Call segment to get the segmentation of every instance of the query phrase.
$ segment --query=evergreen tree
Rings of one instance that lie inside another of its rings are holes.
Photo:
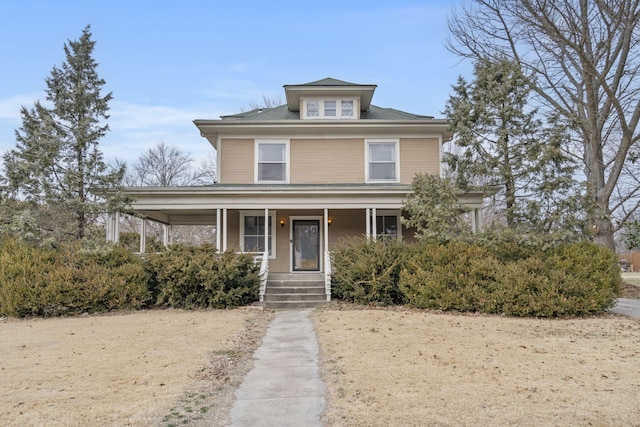
[[[103,203],[90,189],[98,187],[104,188],[118,186],[124,173],[124,166],[108,167],[99,148],[99,143],[109,129],[105,122],[108,118],[108,104],[113,94],[101,95],[105,81],[99,77],[96,69],[98,65],[92,56],[95,44],[91,37],[90,27],[86,26],[79,40],[64,45],[65,60],[61,67],[54,66],[46,82],[46,105],[37,101],[32,109],[21,108],[22,127],[16,131],[17,146],[3,155],[7,188],[14,196],[29,202],[35,207],[44,207],[65,213],[70,223],[70,233],[77,240],[85,235],[87,226],[104,207]],[[57,224],[62,228],[68,224]]]
[[[401,220],[404,225],[415,229],[415,237],[420,241],[427,241],[446,242],[454,238],[470,234],[471,228],[463,216],[468,210],[460,204],[459,199],[461,192],[453,183],[436,175],[416,174],[412,182],[412,190],[404,204],[403,210],[409,215]]]
[[[460,77],[446,106],[446,113],[456,137],[454,143],[462,149],[462,153],[446,155],[445,159],[456,174],[457,185],[464,189],[472,185],[501,188],[502,212],[506,225],[512,228],[525,226],[536,231],[548,231],[565,226],[569,218],[564,214],[574,214],[577,209],[572,191],[577,187],[573,177],[576,165],[560,148],[565,133],[559,120],[553,120],[549,126],[544,127],[535,109],[528,109],[530,90],[528,79],[524,76],[516,63],[504,60],[494,61],[478,61],[474,68],[475,80],[469,83]]]

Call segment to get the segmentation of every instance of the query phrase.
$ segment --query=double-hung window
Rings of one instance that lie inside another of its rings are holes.
[[[288,161],[289,153],[288,142],[284,141],[256,141],[256,156],[255,183],[288,183]]]
[[[376,217],[376,235],[378,239],[386,240],[399,239],[399,226],[400,228],[399,216],[398,214],[384,213],[382,215],[378,214]]]
[[[391,140],[389,141],[366,141],[366,156],[367,160],[366,169],[366,182],[398,182],[399,168],[398,162],[399,152],[398,141]]]
[[[356,99],[304,99],[304,119],[355,119],[356,117],[355,111]]]
[[[369,219],[369,224],[371,227],[371,235],[375,234],[377,240],[385,241],[402,240],[401,210],[382,210],[378,209],[375,213],[375,217],[372,215]]]
[[[257,252],[261,253],[265,252],[265,217],[263,212],[258,211],[241,212],[240,240],[242,250],[246,252]],[[268,250],[270,259],[275,257],[274,248],[274,241],[273,226],[275,222],[275,212],[270,212],[268,219],[268,226],[267,230],[268,236]]]

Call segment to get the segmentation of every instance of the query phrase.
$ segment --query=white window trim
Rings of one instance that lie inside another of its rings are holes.
[[[399,139],[365,139],[365,183],[396,183],[400,182],[400,143]],[[370,179],[369,167],[370,163],[369,159],[370,155],[369,156],[370,150],[369,149],[370,145],[381,144],[383,143],[388,144],[390,143],[395,144],[395,179]]]
[[[350,120],[357,119],[357,108],[358,104],[356,98],[303,98],[303,102],[304,114],[303,119],[308,120]],[[324,101],[332,101],[336,102],[336,116],[325,116]],[[319,104],[318,116],[307,116],[307,103],[310,101],[317,101]],[[352,116],[342,116],[342,101],[352,101],[353,106]]]
[[[377,222],[377,217],[392,216],[396,217],[397,225],[397,236],[396,236],[398,240],[402,241],[402,237],[403,233],[401,218],[402,215],[400,210],[376,210],[376,218],[373,219],[373,227],[377,227]],[[382,236],[377,233],[377,228],[376,229],[376,237]]]
[[[290,179],[290,140],[255,140],[254,145],[254,183],[259,184],[282,184],[280,183],[288,184]],[[264,144],[285,144],[285,180],[272,181],[268,180],[259,180],[259,146]]]
[[[251,210],[249,211],[240,211],[240,225],[239,238],[240,248],[242,252],[245,252],[244,243],[244,239],[245,235],[244,230],[244,218],[247,216],[253,216],[264,217],[265,215],[264,210]],[[269,259],[276,259],[276,236],[277,232],[276,225],[276,217],[277,211],[270,209],[268,215],[271,220],[271,242],[272,250]]]

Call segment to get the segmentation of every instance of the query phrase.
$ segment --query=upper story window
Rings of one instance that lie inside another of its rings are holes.
[[[366,141],[366,182],[397,182],[399,174],[399,166],[398,162],[399,152],[398,141],[391,140],[389,141]]]
[[[256,153],[255,183],[287,183],[289,178],[288,175],[289,167],[289,145],[287,141],[256,141]]]
[[[355,111],[355,107],[356,103],[354,99],[306,99],[304,102],[304,119],[352,119],[356,118]]]

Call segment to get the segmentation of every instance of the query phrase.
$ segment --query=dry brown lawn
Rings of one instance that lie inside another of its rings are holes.
[[[0,425],[8,426],[144,426],[176,423],[186,420],[212,416],[216,408],[216,400],[220,397],[224,421],[233,391],[224,389],[226,384],[236,387],[239,383],[230,375],[241,361],[244,349],[250,352],[243,358],[250,361],[252,352],[265,330],[270,315],[248,310],[218,311],[192,311],[167,310],[163,311],[145,311],[128,314],[66,318],[21,320],[7,319],[0,320]]]
[[[326,426],[450,426],[503,425],[534,426],[549,425],[640,426],[640,320],[615,316],[562,320],[519,319],[496,316],[453,315],[400,308],[379,310],[337,305],[314,312],[329,407],[323,419]],[[0,424],[11,426],[65,426],[92,425],[109,426],[228,425],[233,393],[252,364],[252,356],[273,314],[250,310],[216,311],[190,311],[168,310],[56,319],[0,319]]]
[[[333,426],[459,426],[495,425],[502,426],[557,426],[561,425],[606,426],[640,426],[640,320],[614,316],[584,319],[556,320],[523,319],[492,316],[455,315],[403,310],[355,310],[338,306],[315,313],[316,328],[321,348],[329,408],[324,417],[325,424]]]

